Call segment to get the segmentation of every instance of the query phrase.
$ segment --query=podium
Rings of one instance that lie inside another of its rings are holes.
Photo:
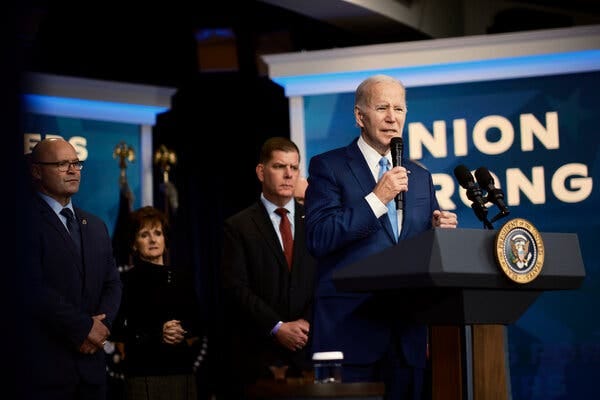
[[[384,393],[384,387],[383,383],[370,382],[358,383],[314,383],[310,382],[292,383],[280,382],[272,380],[268,381],[259,381],[249,387],[246,392],[248,400],[273,400],[277,399],[298,400],[322,399],[323,398],[343,400],[383,400]]]
[[[369,292],[385,297],[391,311],[413,322],[431,326],[430,334],[433,393],[433,400],[470,399],[509,399],[504,346],[505,325],[515,322],[535,301],[544,291],[579,289],[586,275],[576,233],[541,233],[545,251],[545,258],[541,273],[529,283],[519,284],[506,277],[495,261],[494,246],[496,230],[458,229],[433,229],[334,272],[333,279],[337,288],[344,291]]]

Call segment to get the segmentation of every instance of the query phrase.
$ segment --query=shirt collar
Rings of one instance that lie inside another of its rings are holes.
[[[64,206],[57,201],[53,198],[43,193],[39,192],[38,193],[43,200],[48,204],[57,215],[60,215],[60,211],[64,208],[69,208],[73,213],[73,215],[76,215],[74,209],[71,199],[68,204]]]
[[[360,135],[357,144],[367,163],[376,180],[378,173],[380,167],[379,162],[382,156],[372,147],[363,139],[362,135]],[[391,155],[391,151],[387,150],[389,151],[384,155],[388,160],[389,165],[391,169],[392,164]]]
[[[269,215],[270,215],[275,212],[275,210],[280,207],[276,205],[271,202],[265,198],[263,193],[261,193],[261,200],[267,211]],[[290,218],[293,222],[295,214],[295,208],[294,199],[292,198],[289,202],[284,205],[283,207],[288,210],[288,214]]]

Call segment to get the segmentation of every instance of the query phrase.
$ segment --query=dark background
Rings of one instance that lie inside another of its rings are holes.
[[[182,88],[190,79],[208,70],[201,65],[200,58],[219,58],[217,52],[203,45],[210,30],[230,30],[234,50],[238,55],[237,72],[250,75],[264,74],[256,64],[260,54],[291,52],[434,38],[434,35],[457,36],[542,29],[600,23],[600,0],[527,0],[515,1],[493,0],[373,0],[367,4],[395,3],[416,8],[423,4],[430,13],[436,9],[445,10],[441,5],[454,4],[446,18],[458,19],[453,30],[436,31],[426,27],[419,29],[410,27],[407,17],[382,14],[366,8],[350,7],[342,0],[216,0],[139,2],[108,0],[98,2],[26,0],[18,3],[21,8],[18,26],[20,43],[25,51],[26,67],[30,71]],[[489,4],[481,15],[469,16],[468,10],[481,3]],[[303,13],[292,11],[291,6],[306,3]]]

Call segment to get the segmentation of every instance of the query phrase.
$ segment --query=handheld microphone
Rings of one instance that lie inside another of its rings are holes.
[[[454,169],[454,174],[461,187],[465,188],[468,199],[472,201],[472,205],[471,206],[479,220],[483,221],[485,225],[488,229],[492,229],[491,223],[487,219],[487,210],[481,189],[475,181],[469,169],[465,166],[461,164]]]
[[[400,137],[393,137],[390,142],[391,154],[393,167],[402,166],[403,143],[403,139]],[[401,210],[404,208],[404,192],[400,191],[395,198],[396,205],[396,209]]]
[[[504,200],[504,193],[500,188],[496,188],[494,180],[489,171],[486,167],[479,167],[475,172],[475,176],[479,185],[484,188],[487,192],[486,201],[490,202],[496,205],[501,212],[493,218],[492,221],[493,222],[503,217],[507,216],[510,212]]]

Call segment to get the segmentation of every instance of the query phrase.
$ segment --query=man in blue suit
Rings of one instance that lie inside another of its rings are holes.
[[[354,118],[360,130],[360,136],[347,146],[316,155],[310,160],[308,184],[306,195],[306,232],[309,251],[317,258],[317,285],[315,291],[313,334],[313,351],[341,350],[344,354],[343,381],[348,382],[384,381],[386,388],[386,399],[420,399],[422,394],[427,342],[427,326],[416,326],[402,320],[402,316],[388,311],[381,298],[371,294],[344,292],[337,290],[332,280],[332,272],[376,253],[434,227],[457,227],[457,214],[439,210],[430,172],[417,163],[407,160],[400,166],[392,167],[390,145],[392,138],[401,137],[406,117],[406,92],[402,83],[390,76],[378,75],[368,78],[359,85],[355,94]],[[395,205],[388,216],[388,204],[402,191],[405,209],[397,211]],[[398,236],[394,231],[391,220],[397,226]]]
[[[32,290],[28,291],[25,301],[28,314],[26,361],[28,385],[24,394],[27,399],[75,399],[106,400],[106,378],[104,344],[110,333],[111,324],[118,310],[121,298],[121,281],[114,261],[110,237],[105,223],[97,217],[73,206],[71,196],[78,192],[83,164],[79,159],[76,151],[70,143],[59,137],[40,141],[30,155],[29,164],[34,192],[30,204],[30,234],[28,243],[27,278]]]

